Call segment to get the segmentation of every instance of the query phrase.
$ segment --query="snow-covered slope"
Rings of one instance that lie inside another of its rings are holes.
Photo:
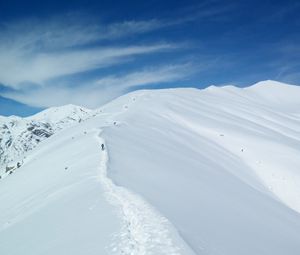
[[[75,123],[83,121],[89,117],[93,116],[93,111],[89,109],[70,104],[62,107],[52,107],[47,109],[28,118],[26,119],[41,121],[49,123],[56,129],[62,129],[69,125],[71,125]]]
[[[55,132],[86,119],[92,115],[90,110],[80,107],[72,105],[68,105],[61,107],[56,107],[50,108],[35,115],[27,118],[21,118],[16,116],[6,117],[0,116],[0,176],[3,177],[16,168],[21,165],[25,154],[29,151],[36,147],[38,143],[54,134]]]
[[[10,176],[0,181],[0,254],[125,254],[162,254],[267,255],[300,255],[300,109],[299,105],[300,87],[266,81],[244,89],[231,86],[221,87],[210,87],[204,90],[190,89],[176,89],[134,92],[117,99],[94,112],[89,112],[86,121],[65,128],[45,140],[28,154],[22,166]],[[51,115],[44,114],[45,123],[64,119],[55,114]]]

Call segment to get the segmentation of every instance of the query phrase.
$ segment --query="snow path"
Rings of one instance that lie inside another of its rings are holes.
[[[105,150],[101,150],[101,161],[99,169],[99,181],[104,188],[106,197],[110,203],[117,207],[122,221],[121,233],[115,234],[111,249],[113,254],[132,255],[162,255],[167,254],[169,255],[194,254],[183,242],[170,222],[147,203],[142,198],[123,187],[117,185],[107,176],[107,166],[109,159],[107,150],[105,146]],[[101,136],[101,130],[97,133],[96,138],[99,143],[99,148],[101,148],[101,144],[105,144],[104,140]]]

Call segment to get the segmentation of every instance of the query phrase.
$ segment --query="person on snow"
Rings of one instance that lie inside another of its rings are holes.
[[[104,151],[105,147],[103,143],[102,142],[101,147],[102,151]]]

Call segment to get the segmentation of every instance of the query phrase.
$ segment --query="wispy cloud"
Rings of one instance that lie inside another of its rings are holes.
[[[205,23],[209,21],[218,21],[223,20],[221,21],[227,20],[232,17],[232,13],[236,10],[237,3],[229,2],[224,5],[224,1],[218,0],[207,0],[205,1],[200,1],[194,5],[189,5],[181,10],[177,13],[175,13],[176,17],[171,20],[164,22],[164,24],[168,24],[168,26],[183,24],[196,21],[201,22],[205,21]]]
[[[145,42],[139,43],[139,40],[134,40],[135,43],[124,43],[128,37],[136,36],[168,26],[176,26],[177,22],[152,19],[139,21],[126,21],[115,23],[103,24],[85,17],[70,15],[55,17],[44,20],[33,19],[20,22],[0,25],[0,81],[7,89],[0,93],[3,96],[32,106],[45,107],[69,103],[78,104],[91,107],[95,107],[135,87],[158,83],[164,83],[179,80],[188,75],[192,69],[185,64],[174,64],[164,65],[160,63],[159,68],[147,67],[148,62],[142,62],[138,71],[132,70],[126,74],[126,62],[134,60],[138,61],[139,57],[172,51],[182,47],[178,44],[160,42]],[[99,70],[108,67],[124,65],[124,69],[119,68],[119,74],[104,76]],[[72,83],[72,76],[85,73],[87,74],[81,82]],[[98,77],[88,75],[92,70]],[[108,43],[115,46],[107,46]]]
[[[39,85],[43,85],[47,80],[61,76],[68,75],[109,66],[115,64],[119,64],[127,58],[132,56],[151,53],[165,50],[169,50],[173,48],[173,46],[168,44],[157,44],[159,45],[141,46],[133,46],[109,48],[81,49],[62,52],[28,54],[24,53],[0,52],[1,56],[0,63],[0,82],[14,88],[20,88],[25,83],[33,83]]]
[[[113,39],[144,33],[161,28],[165,25],[160,21],[155,19],[138,21],[132,20],[114,23],[104,24],[94,18],[87,17],[87,15],[71,14],[61,16],[56,16],[46,19],[29,19],[11,23],[0,24],[0,28],[1,32],[0,37],[1,43],[0,47],[8,47],[20,50],[51,50],[83,45],[104,40],[115,40]]]
[[[22,90],[10,90],[12,91],[2,93],[2,95],[8,98],[13,99],[31,106],[42,107],[46,107],[71,103],[93,108],[98,107],[109,100],[112,99],[137,86],[149,85],[151,84],[172,82],[176,80],[180,80],[190,75],[194,71],[189,64],[185,64],[181,65],[170,65],[153,68],[149,68],[124,75],[118,75],[108,76],[77,87],[75,88],[68,86],[61,86],[41,87]]]
[[[104,26],[93,24],[88,25],[87,21],[76,22],[67,18],[60,17],[46,22],[40,22],[31,20],[19,23],[4,25],[0,34],[0,82],[8,86],[16,88],[20,88],[24,82],[28,83],[43,84],[46,80],[60,76],[67,75],[112,65],[121,62],[128,57],[170,49],[174,46],[167,44],[155,44],[143,46],[123,46],[103,48],[98,45],[92,47],[84,47],[94,42],[105,39],[112,39],[130,34],[146,32],[159,27],[159,22],[154,20],[146,21],[130,21],[119,23],[115,23]]]
[[[171,65],[165,66],[158,68],[148,68],[144,70],[127,74],[128,75],[120,76],[115,75],[99,79],[95,82],[96,86],[101,87],[113,87],[117,86],[122,89],[127,89],[132,87],[158,83],[171,82],[180,79],[187,76],[193,72],[191,66],[188,64],[181,65]]]

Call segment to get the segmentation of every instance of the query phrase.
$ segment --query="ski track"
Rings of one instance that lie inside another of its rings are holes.
[[[101,150],[101,161],[99,169],[99,181],[102,185],[104,189],[106,197],[110,203],[118,208],[122,222],[121,232],[114,235],[111,250],[112,254],[129,255],[162,255],[166,254],[171,255],[181,255],[180,248],[174,244],[173,236],[175,235],[174,228],[168,220],[160,214],[146,202],[142,198],[123,187],[117,185],[107,176],[107,167],[109,158],[106,146],[104,151]],[[101,148],[101,144],[105,144],[104,139],[100,136],[102,131],[101,130],[97,133],[96,138],[99,143],[99,148]]]

